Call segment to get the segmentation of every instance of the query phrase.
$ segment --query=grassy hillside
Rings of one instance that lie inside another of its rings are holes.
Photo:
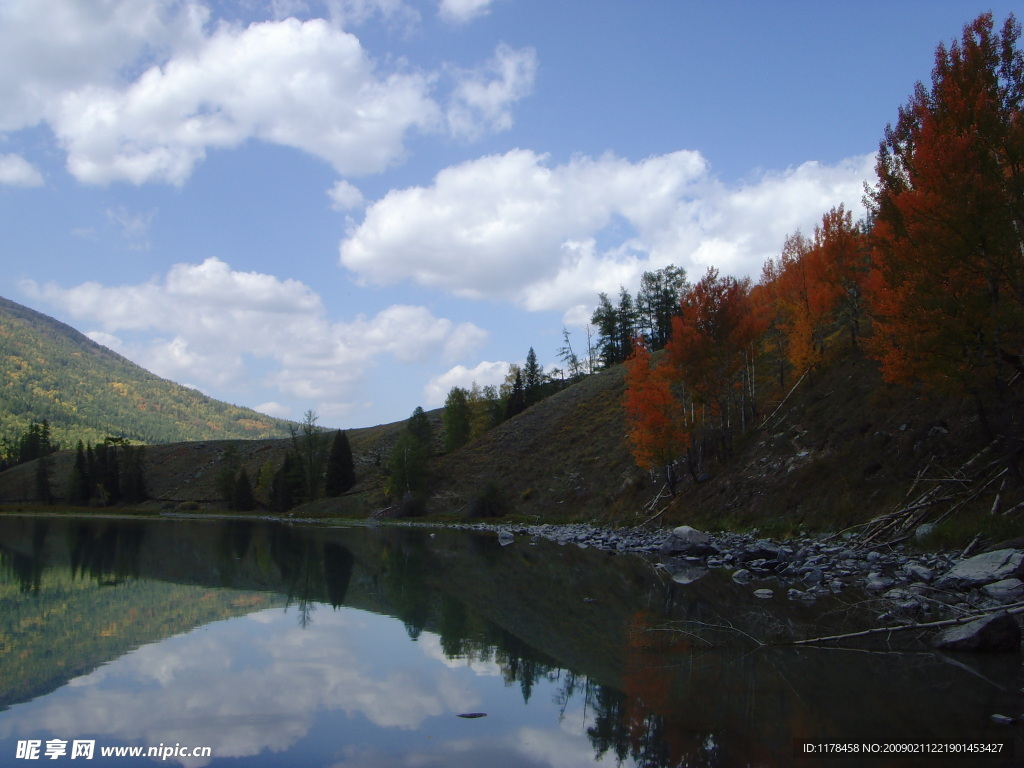
[[[156,376],[55,319],[0,297],[0,435],[13,436],[23,433],[31,422],[50,421],[53,440],[70,447],[79,439],[97,444],[110,434],[148,443],[158,443],[223,438],[237,439],[288,436],[288,422],[215,400],[196,391]]]
[[[525,521],[589,521],[613,525],[636,525],[649,520],[659,525],[691,524],[705,529],[754,528],[777,536],[809,530],[840,530],[890,514],[887,538],[906,537],[921,522],[939,522],[938,536],[948,543],[970,541],[980,529],[990,538],[1010,539],[1023,534],[1024,491],[1006,469],[1005,459],[984,440],[975,408],[967,402],[883,383],[875,363],[847,345],[840,345],[822,370],[798,383],[761,380],[758,425],[737,439],[731,455],[716,458],[699,484],[683,469],[676,497],[667,495],[662,478],[636,469],[625,435],[623,366],[616,366],[586,378],[536,404],[456,451],[444,454],[439,411],[429,414],[436,434],[427,514],[444,519],[461,519],[483,494],[499,499],[506,514]],[[146,455],[146,480],[152,509],[219,509],[214,479],[224,466],[228,439],[149,446]],[[405,422],[347,432],[356,463],[357,485],[338,499],[323,499],[292,509],[291,516],[364,518],[395,503],[384,496],[388,457]],[[263,467],[279,468],[292,444],[288,439],[234,441],[234,448],[254,483]],[[36,467],[31,463],[0,473],[0,502],[36,503]],[[59,504],[73,461],[72,451],[51,457],[50,486]]]

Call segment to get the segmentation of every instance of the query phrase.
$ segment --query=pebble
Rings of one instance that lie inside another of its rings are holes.
[[[792,599],[813,599],[817,595],[836,593],[854,586],[865,588],[889,602],[891,609],[899,608],[929,611],[937,600],[966,611],[999,604],[982,590],[953,590],[947,595],[936,595],[930,584],[940,579],[960,560],[955,553],[908,554],[906,549],[894,551],[874,549],[867,552],[858,548],[858,534],[847,531],[840,535],[807,535],[793,538],[782,543],[753,534],[725,532],[710,535],[710,543],[715,551],[704,557],[689,556],[683,559],[712,568],[728,568],[735,583],[746,584],[752,579],[775,579]],[[672,537],[672,530],[610,529],[584,524],[522,524],[466,523],[452,527],[496,533],[505,546],[521,534],[533,541],[542,539],[623,554],[657,555],[663,544]],[[927,594],[918,597],[920,589]],[[893,590],[909,590],[909,594]]]

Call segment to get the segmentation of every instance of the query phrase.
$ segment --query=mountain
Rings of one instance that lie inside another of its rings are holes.
[[[14,437],[23,433],[32,421],[49,420],[52,439],[68,448],[78,441],[98,443],[108,436],[121,436],[148,444],[213,439],[245,439],[289,436],[289,422],[219,401],[190,388],[156,376],[56,319],[0,297],[0,436]]]

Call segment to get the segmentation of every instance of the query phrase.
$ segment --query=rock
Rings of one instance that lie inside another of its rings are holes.
[[[864,581],[864,587],[870,591],[879,591],[890,588],[895,583],[893,579],[876,572],[873,572],[868,574]]]
[[[751,577],[751,574],[749,570],[741,568],[736,571],[732,574],[732,579],[739,583],[745,583],[749,581]]]
[[[1000,714],[994,714],[989,718],[992,722],[998,725],[1010,725],[1017,721],[1015,718]]]
[[[915,529],[914,538],[917,543],[921,543],[923,542],[934,533],[935,525],[929,523],[925,523],[920,525]]]
[[[767,599],[772,598],[774,594],[773,590],[765,588],[761,588],[754,591],[754,596],[761,599]]]
[[[514,534],[507,530],[502,530],[499,534],[498,539],[500,546],[504,547],[509,545],[513,543],[515,539]]]
[[[917,564],[910,564],[905,567],[905,571],[909,578],[921,582],[930,582],[934,576],[934,572],[930,569],[924,566]]]
[[[1015,619],[1005,611],[961,625],[946,628],[932,640],[932,646],[943,650],[966,651],[1000,652],[1019,651],[1021,640],[1021,630]]]
[[[962,588],[983,585],[1024,575],[1024,552],[1012,549],[1003,549],[974,556],[958,563],[936,582],[938,588]]]
[[[983,592],[994,599],[1006,603],[1015,602],[1024,598],[1024,582],[1016,578],[1010,578],[988,584],[982,588]]]
[[[824,578],[824,570],[819,568],[814,568],[805,573],[802,578],[802,581],[807,584],[819,584],[823,582]]]
[[[700,557],[712,554],[718,554],[718,550],[711,542],[710,536],[689,526],[684,525],[674,529],[661,546],[660,553],[667,556],[678,555],[686,555]]]

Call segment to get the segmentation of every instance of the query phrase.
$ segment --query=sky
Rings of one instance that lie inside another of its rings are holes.
[[[842,203],[858,217],[880,139],[919,80],[928,82],[937,45],[959,37],[966,22],[990,10],[999,26],[1016,3],[963,0],[794,1],[580,0],[1,0],[0,25],[0,295],[54,316],[158,375],[271,415],[299,420],[311,409],[324,427],[355,428],[406,419],[416,407],[440,408],[450,387],[495,384],[533,348],[547,370],[557,367],[565,330],[576,350],[586,349],[586,327],[600,293],[636,292],[642,273],[676,264],[695,282],[709,269],[754,279],[790,233],[811,233],[825,211]]]

